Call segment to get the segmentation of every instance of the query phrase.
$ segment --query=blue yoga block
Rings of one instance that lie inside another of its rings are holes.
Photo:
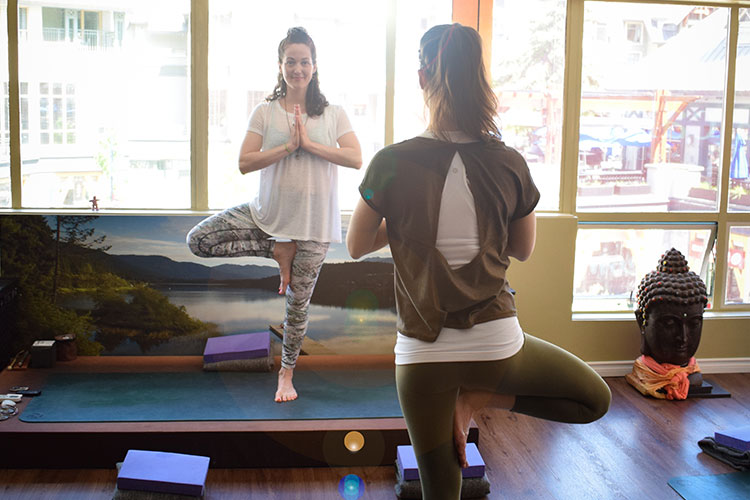
[[[406,481],[419,479],[419,474],[417,466],[416,457],[412,445],[401,445],[397,447],[397,458],[396,463],[402,478]],[[469,467],[462,469],[462,478],[479,478],[484,476],[485,472],[485,463],[481,456],[475,443],[467,443],[466,450],[466,456]]]
[[[204,363],[214,363],[222,361],[227,361],[268,357],[270,350],[270,331],[214,337],[208,339],[204,351]]]
[[[124,490],[135,490],[195,496],[203,496],[210,458],[202,456],[165,452],[138,450],[129,450],[124,460],[117,479],[117,488]]]
[[[750,451],[750,426],[743,427],[715,432],[715,438],[716,443],[742,451]]]

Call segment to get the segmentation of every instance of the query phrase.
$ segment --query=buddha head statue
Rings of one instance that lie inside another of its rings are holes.
[[[652,358],[657,362],[685,366],[697,351],[701,336],[704,308],[707,303],[706,286],[699,276],[689,270],[686,259],[680,252],[673,248],[660,257],[657,269],[644,276],[638,288],[635,315],[641,334],[641,353]]]

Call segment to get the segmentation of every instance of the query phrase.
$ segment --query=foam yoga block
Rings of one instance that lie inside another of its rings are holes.
[[[405,499],[422,499],[422,494],[415,454],[412,446],[408,445],[397,446],[396,475],[396,484],[395,489],[397,497]],[[475,443],[467,443],[466,454],[469,467],[462,470],[462,480],[461,498],[480,498],[490,493],[490,485],[485,472],[485,464]]]
[[[742,452],[750,451],[750,426],[725,430],[715,432],[714,439],[718,444],[732,448]]]
[[[184,496],[200,497],[204,494],[205,484],[210,458],[202,456],[140,450],[129,450],[118,473],[117,486],[118,490],[134,490],[147,492],[173,494]]]
[[[260,358],[222,361],[211,363],[204,363],[202,368],[206,371],[235,371],[258,372],[267,372],[273,370],[274,362],[273,356],[266,356],[268,357]]]
[[[203,357],[205,370],[214,371],[270,371],[273,366],[273,359],[270,348],[270,331],[240,334],[208,338]]]
[[[406,480],[419,480],[419,475],[415,453],[411,445],[401,445],[397,447],[397,459],[396,463],[401,472],[402,477]],[[463,479],[470,478],[483,477],[485,474],[485,464],[480,454],[476,444],[471,442],[466,444],[466,457],[469,466],[461,471]]]

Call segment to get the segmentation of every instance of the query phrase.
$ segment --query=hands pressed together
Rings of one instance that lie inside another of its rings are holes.
[[[289,143],[285,146],[289,154],[290,154],[301,149],[309,152],[309,146],[311,143],[304,123],[302,119],[301,109],[299,105],[294,105],[294,124]]]

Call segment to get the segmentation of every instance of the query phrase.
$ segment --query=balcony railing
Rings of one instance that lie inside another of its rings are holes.
[[[79,44],[89,49],[108,49],[115,46],[115,32],[106,32],[99,30],[77,30],[73,31],[62,28],[43,28],[43,39],[47,42],[63,42]]]

